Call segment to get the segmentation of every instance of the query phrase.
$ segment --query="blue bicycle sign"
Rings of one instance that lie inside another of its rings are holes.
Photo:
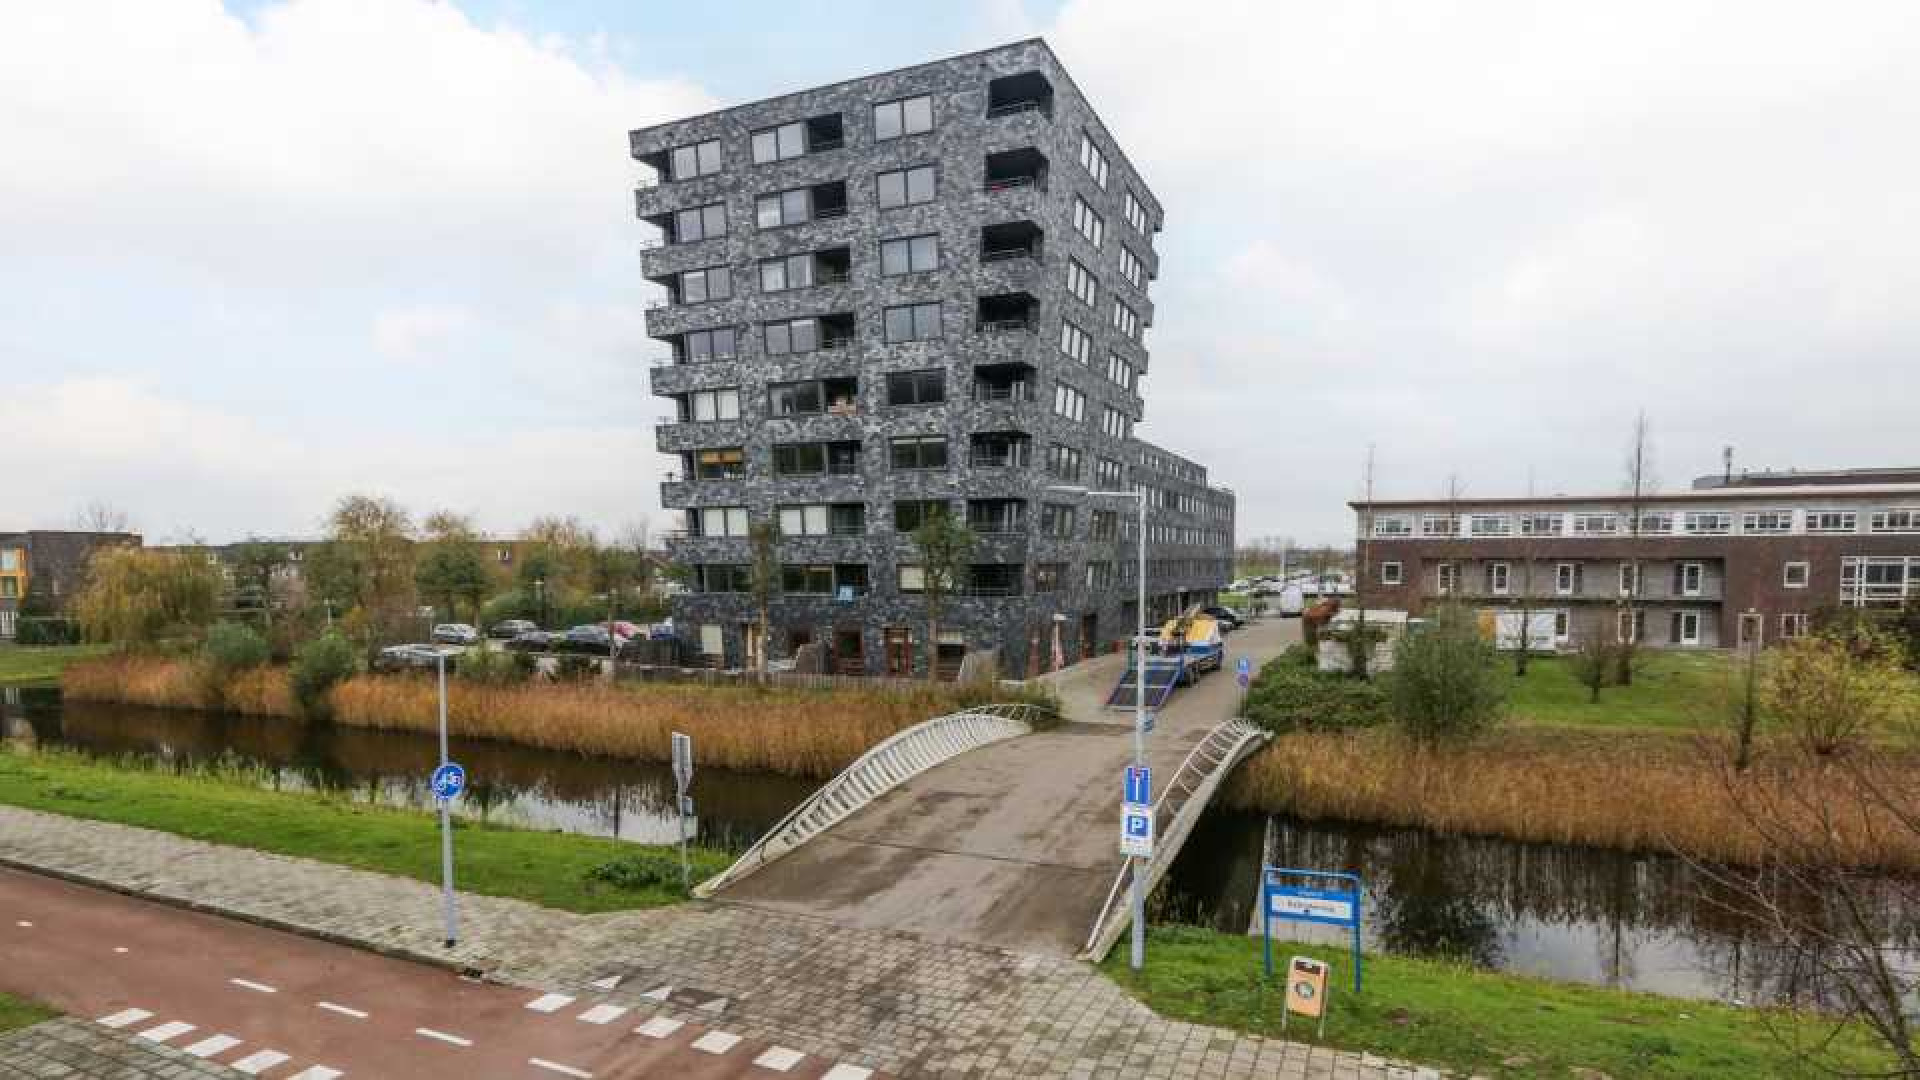
[[[433,773],[430,780],[430,786],[436,798],[444,801],[453,799],[463,793],[467,782],[466,770],[459,764],[449,762],[441,764]]]

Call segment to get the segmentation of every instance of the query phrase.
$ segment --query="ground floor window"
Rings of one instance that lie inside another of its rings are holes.
[[[1764,643],[1764,616],[1756,612],[1748,612],[1740,614],[1738,629],[1738,645],[1743,648],[1758,648]]]
[[[1841,604],[1851,607],[1894,608],[1902,606],[1910,596],[1920,595],[1920,557],[1846,557],[1841,560]]]
[[[1780,616],[1780,628],[1779,635],[1782,640],[1790,640],[1806,636],[1808,630],[1809,616],[1804,613],[1785,613]]]
[[[1441,595],[1451,595],[1458,592],[1459,584],[1459,568],[1457,564],[1451,563],[1441,563],[1437,569],[1437,592]]]
[[[1570,612],[1564,610],[1554,611],[1554,639],[1557,644],[1567,642],[1570,637]]]
[[[1675,645],[1699,645],[1701,637],[1701,620],[1700,613],[1691,611],[1677,611],[1672,614],[1671,642]]]
[[[1380,584],[1393,586],[1403,584],[1403,563],[1396,561],[1390,561],[1381,563],[1380,574]]]
[[[1810,563],[1803,561],[1784,563],[1783,572],[1783,587],[1791,589],[1802,589],[1808,586],[1810,571]]]
[[[720,657],[724,655],[724,631],[722,626],[718,624],[702,624],[699,628],[700,651],[703,655],[713,657]]]
[[[1616,618],[1616,639],[1619,643],[1632,644],[1641,641],[1645,634],[1645,611],[1637,608],[1618,612]]]

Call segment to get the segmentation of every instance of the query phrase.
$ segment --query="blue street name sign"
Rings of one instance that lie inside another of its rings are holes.
[[[1265,971],[1269,977],[1273,974],[1272,923],[1277,919],[1350,928],[1355,993],[1359,992],[1362,984],[1361,949],[1362,883],[1358,875],[1274,867],[1265,867],[1262,880],[1261,900]],[[1298,884],[1302,880],[1312,880],[1314,885]]]
[[[1249,685],[1251,676],[1251,665],[1248,657],[1239,657],[1236,663],[1236,677],[1240,687],[1245,688]]]
[[[467,778],[466,770],[459,764],[448,762],[437,767],[430,779],[430,786],[436,798],[443,800],[450,800],[461,795],[466,786]]]
[[[1151,790],[1151,768],[1147,766],[1128,766],[1125,771],[1122,803],[1148,805],[1152,803]]]

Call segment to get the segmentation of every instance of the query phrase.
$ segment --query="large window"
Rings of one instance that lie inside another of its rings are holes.
[[[1132,308],[1116,299],[1111,312],[1111,322],[1114,328],[1130,340],[1138,340],[1140,333],[1140,318]]]
[[[845,416],[852,412],[857,396],[857,382],[852,377],[770,384],[768,390],[771,416],[813,415],[829,411]]]
[[[1701,617],[1699,612],[1684,611],[1672,613],[1671,643],[1678,645],[1698,645],[1701,640]]]
[[[1102,429],[1105,434],[1118,439],[1126,439],[1130,433],[1131,419],[1123,411],[1110,407],[1105,407],[1102,416]]]
[[[1883,557],[1843,557],[1841,565],[1841,602],[1848,607],[1899,608],[1912,596],[1920,593],[1920,557],[1891,556]]]
[[[1084,365],[1089,364],[1091,343],[1089,337],[1082,329],[1070,322],[1063,322],[1060,345],[1061,351],[1066,355]]]
[[[891,438],[889,446],[891,467],[896,470],[917,470],[942,469],[948,466],[948,440],[943,436],[907,436]]]
[[[1057,384],[1053,410],[1055,414],[1075,422],[1083,422],[1085,418],[1085,397],[1080,391],[1064,383]]]
[[[1150,228],[1146,208],[1129,189],[1123,196],[1123,216],[1128,224],[1143,235],[1149,232]]]
[[[880,243],[881,269],[883,276],[894,276],[931,271],[939,267],[938,237],[935,233],[913,237],[885,240]]]
[[[675,148],[671,156],[671,172],[673,180],[681,180],[720,172],[722,167],[721,141],[714,139]]]
[[[1575,513],[1572,519],[1574,536],[1602,536],[1615,534],[1618,529],[1618,515],[1611,513]]]
[[[1877,533],[1899,533],[1920,532],[1920,509],[1908,508],[1896,508],[1872,512],[1870,519],[1870,531]]]
[[[1531,536],[1556,536],[1561,534],[1563,522],[1562,515],[1551,513],[1527,513],[1519,516],[1519,530],[1522,535]]]
[[[1469,516],[1469,534],[1476,537],[1505,536],[1511,535],[1514,527],[1513,520],[1508,514],[1474,514]]]
[[[801,121],[753,132],[751,139],[754,163],[763,163],[799,157],[807,152],[806,123]]]
[[[1852,533],[1857,531],[1858,515],[1856,511],[1807,511],[1806,516],[1806,528],[1809,533]]]
[[[1566,596],[1578,595],[1583,591],[1584,567],[1582,563],[1561,563],[1556,565],[1555,578],[1555,594]]]
[[[1081,479],[1083,466],[1083,455],[1081,450],[1065,444],[1053,443],[1048,446],[1046,454],[1046,470],[1052,477],[1077,483]]]
[[[1411,535],[1412,524],[1408,517],[1400,515],[1384,515],[1373,518],[1371,525],[1372,535],[1376,537],[1405,537]]]
[[[812,352],[820,347],[819,321],[812,317],[765,323],[764,328],[765,351],[770,355],[781,355]]]
[[[865,509],[862,503],[814,504],[788,505],[779,508],[779,529],[783,536],[862,535],[865,531]]]
[[[1438,514],[1422,515],[1420,532],[1422,537],[1452,537],[1458,534],[1458,519],[1452,515]]]
[[[697,588],[699,592],[714,593],[743,593],[751,590],[751,574],[749,566],[736,564],[701,564],[696,569]]]
[[[1748,534],[1775,535],[1789,533],[1793,530],[1794,513],[1790,510],[1767,510],[1763,511],[1746,511],[1742,516],[1741,532]]]
[[[1732,513],[1724,512],[1695,512],[1685,512],[1682,519],[1683,532],[1689,535],[1722,535],[1732,532]]]
[[[736,354],[736,333],[734,327],[723,327],[706,330],[688,331],[683,338],[684,363],[696,363],[734,358]]]
[[[1101,246],[1104,235],[1104,221],[1098,213],[1080,197],[1075,196],[1073,211],[1073,225],[1096,249]]]
[[[1100,489],[1109,491],[1121,489],[1126,480],[1126,470],[1124,464],[1118,460],[1101,457],[1096,460],[1095,471],[1095,483]]]
[[[1110,352],[1107,367],[1107,378],[1124,389],[1132,390],[1134,385],[1134,374],[1131,364],[1117,353]]]
[[[937,339],[941,334],[940,303],[929,303],[888,307],[883,311],[884,339],[888,344]]]
[[[1040,530],[1043,535],[1059,538],[1069,538],[1073,535],[1076,517],[1075,507],[1043,502],[1041,511]]]
[[[694,422],[737,420],[740,416],[740,401],[738,387],[692,392],[687,395],[688,419]]]
[[[716,203],[703,206],[683,209],[675,212],[673,238],[676,243],[686,244],[723,236],[727,234],[727,222],[724,203]]]
[[[1098,287],[1096,278],[1079,260],[1069,257],[1067,264],[1066,276],[1069,293],[1091,308],[1096,303]]]
[[[1503,562],[1490,562],[1484,566],[1485,590],[1488,594],[1499,596],[1508,594],[1511,572],[1510,564]]]
[[[741,507],[708,507],[689,512],[689,523],[697,526],[698,535],[705,537],[743,537],[749,534],[748,508]]]
[[[799,443],[795,444],[776,444],[773,448],[774,472],[779,475],[818,475],[826,473],[827,455],[825,443]]]
[[[683,304],[693,304],[716,300],[723,300],[731,297],[731,271],[724,266],[681,272],[679,279],[679,302]]]
[[[745,476],[744,452],[741,447],[703,449],[695,453],[695,476],[700,480],[738,479]]]
[[[951,513],[948,502],[935,500],[902,500],[894,502],[894,527],[897,532],[908,533],[916,530],[936,516]]]
[[[877,176],[878,205],[883,209],[926,203],[934,199],[936,192],[936,179],[934,166],[920,166],[906,169],[881,172]]]
[[[811,253],[778,257],[762,260],[759,265],[760,287],[763,292],[777,292],[812,286],[815,282],[815,257]]]
[[[1436,569],[1436,590],[1439,595],[1454,595],[1460,591],[1460,567],[1454,563],[1440,563]]]
[[[1672,595],[1694,597],[1702,595],[1704,584],[1704,565],[1699,563],[1688,562],[1675,564]]]
[[[800,224],[813,219],[812,189],[800,188],[759,196],[756,200],[756,223],[759,228],[770,228]]]
[[[1083,131],[1079,157],[1080,163],[1094,181],[1103,189],[1107,188],[1109,176],[1109,162],[1089,133]]]
[[[890,373],[886,376],[887,404],[894,406],[911,406],[937,404],[945,401],[945,371],[935,370]]]
[[[1130,249],[1122,245],[1120,249],[1120,267],[1123,278],[1136,288],[1145,288],[1145,275],[1144,264]]]
[[[1119,537],[1119,515],[1118,511],[1094,509],[1090,517],[1090,539],[1094,541],[1113,541]]]
[[[928,94],[874,105],[874,128],[876,140],[885,140],[932,131],[933,125],[932,99]]]

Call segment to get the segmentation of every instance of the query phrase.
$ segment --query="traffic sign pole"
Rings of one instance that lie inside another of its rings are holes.
[[[458,939],[458,917],[453,888],[453,854],[449,799],[436,792],[440,820],[443,881],[443,918],[446,948],[454,947]],[[438,732],[441,770],[446,770],[450,763],[448,745],[447,708],[446,653],[440,651],[437,655],[438,683]]]

